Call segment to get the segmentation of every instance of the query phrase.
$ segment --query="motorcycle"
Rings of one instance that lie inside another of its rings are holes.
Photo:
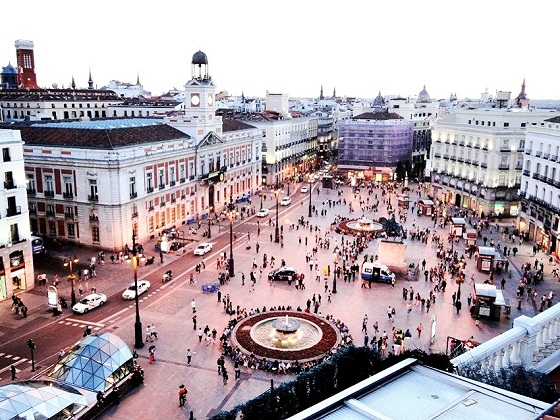
[[[171,280],[172,278],[172,272],[171,270],[167,270],[163,275],[162,279],[162,283],[165,283]]]

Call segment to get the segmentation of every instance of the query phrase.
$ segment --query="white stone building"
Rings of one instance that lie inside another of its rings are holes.
[[[447,115],[437,120],[434,124],[431,153],[432,165],[432,193],[437,200],[471,210],[476,214],[499,214],[517,216],[519,211],[519,199],[517,193],[521,184],[525,138],[528,127],[543,125],[545,120],[559,114],[548,110],[539,110],[516,108],[494,108],[462,109],[455,108]]]
[[[3,181],[0,188],[0,301],[9,297],[14,293],[31,289],[35,286],[28,207],[26,192],[26,184],[23,154],[23,143],[19,132],[14,130],[0,130],[0,146],[2,153],[0,163],[0,171]]]
[[[525,157],[523,165],[523,172],[520,191],[521,201],[521,211],[519,217],[519,231],[526,233],[529,239],[541,245],[543,252],[558,253],[558,246],[560,207],[560,119],[559,116],[545,120],[543,124],[528,127],[525,145]]]

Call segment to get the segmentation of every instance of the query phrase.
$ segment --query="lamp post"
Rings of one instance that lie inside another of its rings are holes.
[[[234,266],[233,247],[233,220],[236,214],[234,205],[232,197],[230,197],[230,203],[228,209],[227,215],[229,219],[230,223],[230,256],[228,264],[228,270],[230,278],[235,276]]]
[[[34,350],[36,347],[36,345],[32,339],[28,339],[27,344],[31,352],[31,358],[32,368],[32,372],[35,372],[35,367]]]
[[[264,208],[263,207],[263,195],[262,191],[259,192],[260,202],[260,209]]]
[[[73,263],[78,263],[79,259],[75,256],[73,259],[69,258],[65,258],[64,262],[64,266],[68,266],[70,271],[70,275],[68,277],[69,282],[70,280],[71,286],[71,304],[73,307],[76,303],[76,297],[74,288],[74,284],[76,277],[73,273]]]
[[[142,348],[144,344],[142,333],[142,324],[140,318],[139,306],[138,285],[137,279],[138,259],[141,255],[139,255],[137,251],[135,230],[133,230],[132,239],[132,259],[131,259],[133,270],[134,275],[135,295],[135,303],[136,315],[134,327],[135,337],[135,341],[134,348]],[[131,261],[128,258],[127,261]]]
[[[208,218],[208,239],[212,238],[211,237],[211,221],[212,207],[209,207]]]
[[[279,223],[278,224],[279,204],[279,200],[278,202],[279,194],[279,189],[277,188],[275,192],[276,198],[276,216],[275,235],[275,241],[276,243],[280,242]]]
[[[309,206],[308,217],[312,217],[312,202],[311,204],[312,196],[312,191],[311,193],[312,187],[312,179],[310,175],[309,180]]]

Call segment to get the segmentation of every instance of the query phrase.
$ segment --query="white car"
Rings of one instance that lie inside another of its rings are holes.
[[[285,206],[289,205],[290,203],[291,205],[291,198],[289,197],[285,197],[281,199],[280,205]]]
[[[194,255],[203,255],[211,251],[212,249],[212,244],[208,243],[202,243],[198,245],[198,246],[194,251]]]
[[[270,211],[269,209],[263,208],[259,210],[256,215],[258,217],[265,217],[269,215]]]
[[[79,313],[85,313],[92,309],[96,308],[103,305],[107,300],[107,295],[100,293],[93,293],[86,296],[74,305],[72,308],[73,311]]]
[[[135,294],[136,288],[136,287],[134,283],[133,283],[123,292],[122,297],[125,299],[129,300],[131,299],[135,299],[136,293]],[[139,280],[137,281],[138,287],[138,295],[140,295],[148,290],[151,284],[148,280]]]
[[[301,188],[301,193],[307,193],[309,190],[310,189],[306,186],[302,187]]]

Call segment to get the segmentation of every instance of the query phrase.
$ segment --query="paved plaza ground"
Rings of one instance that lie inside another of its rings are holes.
[[[252,238],[253,246],[258,240],[260,247],[258,255],[255,246],[246,251],[244,235],[248,225],[255,229],[257,218],[246,219],[234,228],[239,240],[234,246],[236,276],[221,289],[223,295],[229,294],[234,308],[238,305],[246,309],[288,305],[305,308],[307,300],[314,295],[322,297],[320,311],[323,316],[330,314],[348,324],[356,345],[363,345],[362,320],[366,313],[369,319],[368,331],[371,338],[373,321],[378,321],[381,332],[385,330],[391,335],[392,327],[409,328],[413,333],[410,346],[433,352],[446,352],[447,337],[466,339],[472,336],[476,342],[484,342],[510,328],[515,317],[521,315],[535,316],[539,308],[530,300],[523,300],[521,311],[517,309],[516,290],[522,264],[535,261],[531,244],[517,245],[520,250],[516,257],[509,257],[512,278],[506,277],[504,296],[512,305],[511,318],[500,321],[482,321],[478,327],[469,313],[466,299],[471,290],[468,280],[462,287],[463,310],[458,314],[452,303],[452,295],[458,286],[449,282],[446,293],[440,293],[428,314],[416,305],[408,316],[402,295],[402,287],[411,288],[426,299],[433,284],[424,281],[423,275],[418,278],[398,277],[394,288],[386,284],[374,284],[371,289],[363,289],[358,275],[355,282],[346,283],[340,279],[337,283],[337,293],[332,295],[332,302],[327,302],[323,281],[315,282],[315,271],[306,264],[305,256],[315,245],[315,231],[290,230],[289,226],[302,216],[307,219],[308,195],[299,193],[298,185],[292,185],[292,205],[280,208],[279,220],[284,227],[284,246],[269,240],[274,228],[263,222],[260,236]],[[125,397],[119,405],[109,409],[108,416],[115,419],[154,418],[187,418],[191,409],[197,419],[207,418],[221,410],[227,410],[265,391],[274,379],[275,384],[293,379],[291,375],[277,375],[255,370],[242,370],[240,381],[233,379],[233,366],[230,360],[226,361],[231,380],[225,386],[217,373],[216,361],[221,353],[219,345],[200,344],[192,323],[191,299],[196,301],[198,326],[215,328],[220,335],[230,318],[224,311],[215,294],[202,292],[199,284],[217,281],[216,257],[221,249],[215,248],[205,257],[206,265],[195,286],[189,284],[188,276],[195,267],[187,266],[185,272],[163,287],[156,280],[157,293],[142,298],[141,315],[143,325],[155,324],[159,334],[155,364],[148,364],[147,346],[138,351],[145,373],[145,384]],[[265,253],[306,274],[306,290],[300,290],[281,282],[269,283],[266,278],[270,267],[263,270],[262,278],[258,275],[255,289],[251,290],[248,279],[254,257],[260,263]],[[14,320],[9,308],[10,302],[1,302],[0,322],[7,326],[17,326],[19,322],[32,322],[33,317],[44,316],[45,288],[38,288],[21,296],[31,310],[27,320]],[[327,216],[312,216],[310,226],[319,226],[323,237],[335,216],[358,217],[362,214],[357,200],[349,187],[344,187],[342,198],[354,203],[355,212],[350,215],[348,205],[326,206]],[[426,258],[428,269],[441,261],[436,258],[436,246],[430,242],[406,241],[406,262],[418,264]],[[134,341],[134,311],[129,309],[113,317],[102,330],[113,332],[132,345]],[[95,281],[106,286],[107,290],[122,290],[122,277],[132,279],[131,270],[125,266],[106,264]],[[558,296],[560,283],[553,279],[547,255],[536,254],[545,263],[545,281],[538,287],[539,296],[552,290]],[[318,248],[318,267],[332,266],[332,252],[335,241],[340,245],[341,235],[331,234],[331,250]],[[313,189],[312,201],[320,212],[327,199],[338,200],[337,191],[321,189],[319,196]],[[413,225],[433,229],[433,221],[428,217],[418,217],[409,210],[405,228],[411,229]],[[483,282],[488,276],[476,270],[474,260],[467,259],[467,280],[474,274],[476,282]],[[182,382],[189,390],[186,407],[178,409],[177,390]],[[76,254],[84,260],[94,255],[94,251],[76,247]],[[379,241],[371,241],[365,253],[374,255],[378,254]],[[162,267],[155,265],[141,268],[141,276],[148,276]],[[396,308],[396,319],[391,323],[387,316],[388,304]],[[377,216],[366,210],[365,215],[375,219],[386,214],[385,206],[381,205]],[[436,318],[436,335],[430,343],[430,328],[432,317]],[[485,232],[486,236],[504,244],[502,234]],[[187,347],[196,352],[189,367],[186,362]],[[166,263],[184,258],[180,252],[166,257]],[[464,250],[464,241],[460,240],[454,247],[461,255]],[[213,236],[230,234],[224,221],[224,226]],[[420,321],[425,327],[419,339],[415,330]],[[28,368],[19,373],[19,379],[32,376]],[[272,208],[271,217],[276,216],[270,197],[264,204]],[[417,200],[416,185],[412,185],[411,199]],[[0,383],[8,383],[9,375],[3,374]],[[241,284],[241,272],[246,274],[245,286]],[[146,249],[153,249],[153,243],[144,244]],[[448,231],[438,228],[444,238]],[[395,207],[398,200],[393,195],[392,202]],[[513,221],[501,221],[513,227]],[[332,275],[327,282],[332,289]],[[362,189],[362,198],[368,194]],[[369,202],[376,201],[373,194]],[[381,200],[380,190],[375,191]],[[500,276],[494,281],[499,285]],[[393,261],[381,261],[390,265]],[[199,233],[197,240],[203,239]]]

